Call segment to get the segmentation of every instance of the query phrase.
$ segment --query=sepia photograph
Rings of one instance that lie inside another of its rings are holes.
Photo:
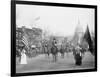
[[[51,6],[38,5],[16,4],[16,24],[15,22],[16,28],[16,52],[15,50],[16,56],[16,73],[25,73],[34,72],[32,73],[39,72],[57,71],[61,71],[68,70],[66,71],[74,70],[78,70],[95,69],[96,52],[97,52],[95,48],[95,25],[95,9],[93,8],[87,8],[71,7]]]

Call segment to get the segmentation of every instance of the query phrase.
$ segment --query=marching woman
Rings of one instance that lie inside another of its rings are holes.
[[[21,63],[19,64],[27,64],[27,57],[25,53],[26,53],[25,47],[23,47],[21,54]]]
[[[75,59],[75,65],[82,65],[82,57],[81,48],[78,44],[75,49],[74,57]]]

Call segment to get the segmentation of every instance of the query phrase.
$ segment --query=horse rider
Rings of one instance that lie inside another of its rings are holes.
[[[57,45],[57,42],[55,38],[53,38],[52,45],[55,46]]]
[[[57,42],[55,38],[53,38],[51,50],[51,52],[53,56],[53,62],[56,62],[57,60],[57,53],[58,51],[57,46]]]

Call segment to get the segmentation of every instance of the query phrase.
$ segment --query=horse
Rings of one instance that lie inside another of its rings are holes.
[[[73,47],[70,45],[66,43],[63,49],[63,54],[65,54],[66,52],[67,56],[68,56],[70,52],[72,52]]]
[[[61,47],[59,51],[61,53],[61,57],[64,58],[65,49],[64,49],[62,45],[61,46]]]
[[[53,62],[56,62],[57,60],[57,56],[58,50],[57,46],[53,45],[51,48],[51,53],[53,56]]]

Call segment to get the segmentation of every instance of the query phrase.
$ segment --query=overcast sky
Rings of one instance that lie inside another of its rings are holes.
[[[94,22],[95,24],[94,19],[95,21],[94,16],[94,9],[78,8],[64,7],[48,6],[31,5],[25,5],[17,4],[16,7],[16,23],[19,27],[24,26],[31,28],[32,27],[38,27],[44,30],[45,30],[51,34],[51,33],[55,35],[59,35],[66,36],[73,35],[76,28],[78,24],[79,21],[80,23],[80,27],[84,29],[82,30],[85,31],[87,24],[88,24],[90,31],[94,31]]]

